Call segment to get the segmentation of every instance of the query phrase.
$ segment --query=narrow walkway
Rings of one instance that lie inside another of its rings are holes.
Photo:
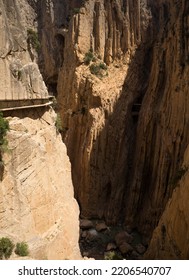
[[[31,99],[9,100],[0,100],[0,111],[10,111],[26,109],[32,108],[43,107],[52,105],[55,97],[50,95],[48,97],[42,98]]]
[[[30,108],[42,107],[51,105],[52,103],[53,105],[53,101],[49,101],[49,102],[42,104],[33,105],[29,105],[23,106],[6,108],[0,109],[0,111],[9,111],[18,110]]]

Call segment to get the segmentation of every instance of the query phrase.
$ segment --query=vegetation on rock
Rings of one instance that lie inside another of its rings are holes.
[[[106,254],[104,258],[106,260],[122,260],[123,258],[120,254],[114,251],[111,251],[107,253]]]
[[[40,47],[40,44],[37,32],[31,29],[28,29],[27,32],[28,43],[37,51],[39,51]]]
[[[56,118],[55,125],[58,132],[62,132],[63,129],[62,124],[61,118],[59,113],[58,113]]]
[[[6,237],[2,237],[0,240],[0,259],[6,259],[10,258],[11,255],[13,250],[14,246],[13,242],[8,238]]]
[[[9,127],[9,123],[4,117],[3,119],[3,114],[4,113],[0,112],[0,162],[2,162],[2,153],[6,151],[8,147],[8,142],[6,138],[6,135],[10,128]]]
[[[84,63],[87,65],[89,65],[91,61],[92,61],[96,58],[95,57],[92,51],[90,49],[85,55],[84,59]]]
[[[80,12],[80,8],[74,8],[72,11],[74,15],[81,13]]]
[[[15,253],[20,256],[28,256],[29,252],[28,245],[26,242],[20,242],[22,243],[17,243],[16,246]]]
[[[101,62],[98,64],[91,64],[89,68],[92,75],[93,74],[97,76],[101,77],[105,76],[103,75],[103,71],[107,70],[107,67],[105,63]],[[104,75],[107,75],[107,71],[106,74]]]

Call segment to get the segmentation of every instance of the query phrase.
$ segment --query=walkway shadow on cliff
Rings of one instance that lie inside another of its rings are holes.
[[[16,117],[22,119],[26,118],[27,117],[35,120],[37,119],[41,119],[43,116],[45,112],[49,111],[51,107],[49,106],[45,107],[41,107],[35,108],[22,109],[9,111],[3,113],[4,117]]]

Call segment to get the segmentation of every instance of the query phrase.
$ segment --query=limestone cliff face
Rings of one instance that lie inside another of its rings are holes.
[[[64,39],[63,64],[59,71],[57,83],[58,101],[65,131],[64,138],[72,165],[72,173],[76,197],[80,203],[82,216],[91,217],[105,217],[109,223],[115,223],[125,215],[119,213],[123,207],[122,202],[124,198],[127,180],[133,152],[130,144],[134,141],[136,127],[131,114],[132,105],[137,98],[141,99],[147,87],[147,80],[151,63],[151,53],[150,49],[153,36],[153,31],[151,10],[145,1],[126,1],[85,1],[78,14],[72,15],[65,33],[61,35]],[[90,63],[97,65],[101,63],[108,65],[108,69],[103,73],[101,78],[90,73],[90,66],[83,63],[89,50],[94,54],[96,61]],[[146,71],[141,67],[146,64]]]
[[[1,91],[0,96],[0,100],[23,99],[41,98],[48,95],[47,90],[40,73],[36,61],[37,55],[36,51],[28,41],[28,30],[32,30],[36,30],[36,25],[33,25],[36,15],[32,7],[24,0],[20,1],[0,1],[0,7],[1,11],[0,16],[1,29],[0,36],[0,70],[1,74],[0,85]],[[37,31],[33,31],[34,35]]]
[[[138,124],[136,136],[136,147],[134,155],[133,166],[130,179],[130,185],[129,194],[126,200],[128,215],[127,222],[134,214],[136,223],[141,226],[146,224],[145,230],[148,232],[152,226],[155,226],[165,206],[168,199],[171,195],[174,188],[174,181],[182,167],[183,156],[189,140],[188,127],[188,101],[188,84],[187,80],[188,72],[188,54],[187,15],[188,5],[187,1],[161,1],[159,4],[159,18],[158,23],[160,28],[153,46],[152,64],[151,73],[149,77],[149,84],[142,103]]]
[[[185,172],[182,178],[175,189],[171,198],[168,202],[166,206],[165,210],[159,222],[157,227],[153,233],[152,239],[150,243],[149,248],[145,256],[146,259],[189,259],[189,244],[188,246],[189,233],[188,229],[189,225],[189,221],[188,217],[189,209],[188,201],[189,197],[188,183],[189,179],[189,174],[188,169],[185,169]],[[187,147],[184,158],[183,166],[188,167],[189,161],[189,148]]]
[[[188,209],[186,201],[189,195],[187,185],[188,169],[187,150],[189,138],[188,129],[189,124],[188,87],[188,13],[189,5],[187,0],[164,1],[140,0],[115,1],[111,0],[103,1],[92,0],[84,1],[75,0],[27,1],[23,0],[19,2],[23,9],[18,9],[18,1],[1,1],[2,12],[0,18],[3,28],[0,52],[1,59],[0,66],[11,94],[27,92],[27,96],[42,94],[46,92],[36,62],[38,62],[49,91],[56,95],[63,125],[62,135],[67,147],[72,167],[72,175],[76,197],[80,205],[81,217],[102,218],[109,224],[123,224],[137,229],[152,240],[146,256],[150,258],[188,258],[188,248],[182,235],[188,236]],[[31,167],[26,163],[26,171],[22,166],[22,160],[15,158],[16,165],[12,169],[9,154],[3,184],[5,189],[7,179],[11,186],[12,179],[15,183],[13,189],[23,198],[19,200],[26,209],[32,209],[29,215],[34,234],[36,231],[45,244],[41,252],[47,250],[62,238],[67,239],[68,233],[61,234],[64,230],[64,219],[57,214],[57,205],[46,225],[39,217],[50,205],[50,200],[64,209],[58,198],[54,199],[53,189],[47,189],[48,194],[41,198],[39,194],[33,203],[29,190],[28,175],[33,185],[40,182],[37,192],[48,183],[59,191],[62,187],[54,178],[54,173],[50,175],[50,183],[40,179],[44,171],[30,175]],[[35,152],[48,159],[48,153],[57,154],[56,147],[51,146],[50,141],[59,141],[54,130],[44,139],[40,133],[35,135],[33,126],[41,127],[41,132],[47,129],[48,124],[53,122],[47,112],[43,117],[47,122],[31,119],[32,127],[28,123],[28,119],[12,119],[12,128],[18,123],[17,132],[10,132],[10,143],[15,144],[12,139],[14,135],[27,143],[31,141],[37,149],[31,152],[31,156],[37,166],[43,166]],[[34,27],[38,32],[41,45],[39,58],[28,37],[27,29],[21,26]],[[32,246],[33,234],[29,229],[25,236]],[[58,163],[65,161],[59,151]],[[8,221],[6,226],[10,232],[12,220]],[[25,197],[29,202],[30,208],[25,207]],[[3,92],[5,97],[7,90],[2,83]],[[39,203],[38,197],[43,208],[36,210]],[[21,154],[16,145],[15,150],[16,155]],[[45,161],[45,169],[49,170],[49,163]],[[66,256],[61,251],[57,258]],[[14,193],[4,191],[7,197]],[[18,209],[18,202],[15,208],[11,205],[10,209]],[[44,146],[50,150],[46,155]],[[25,131],[26,122],[30,129]],[[74,234],[70,239],[77,240]],[[33,254],[37,256],[34,245]],[[25,218],[25,209],[21,215]],[[36,75],[32,76],[34,67]],[[158,226],[152,236],[152,231]],[[31,71],[27,70],[32,64]],[[27,137],[29,132],[31,140]]]
[[[134,1],[100,1],[90,0],[80,4],[79,0],[76,5],[80,10],[70,15],[66,21],[59,17],[58,35],[62,43],[62,62],[57,73],[58,79],[54,81],[58,91],[58,101],[64,127],[63,137],[66,144],[72,165],[72,174],[75,190],[75,194],[81,206],[81,215],[92,218],[96,217],[105,218],[109,224],[119,222],[136,227],[146,235],[150,236],[166,206],[167,201],[172,195],[174,187],[173,181],[182,166],[184,152],[188,144],[188,85],[187,81],[188,71],[188,37],[187,33],[188,17],[188,5],[187,1]],[[108,67],[106,71],[96,76],[89,70],[91,65],[105,62]],[[93,52],[94,60],[88,65],[84,63],[86,55],[89,51]],[[67,13],[73,9],[67,2],[66,9]],[[57,1],[59,6],[66,1]]]
[[[79,235],[79,224],[78,220],[79,212],[78,206],[74,198],[71,176],[71,168],[65,146],[55,126],[56,115],[50,107],[34,108],[16,111],[6,111],[5,115],[9,119],[10,131],[7,136],[9,151],[3,154],[4,171],[1,175],[0,188],[0,236],[8,236],[15,242],[26,241],[29,246],[31,258],[44,259],[79,259],[80,255],[78,243]],[[22,106],[27,99],[32,107],[34,99],[48,99],[48,92],[37,65],[38,59],[39,44],[37,36],[37,24],[36,1],[23,0],[19,1],[0,0],[0,70],[1,74],[0,83],[0,109],[4,101],[11,107],[16,107],[18,100]]]
[[[17,117],[9,118],[10,126],[10,131],[8,135],[9,149],[9,153],[4,153],[4,161],[5,167],[3,179],[0,185],[0,235],[9,237],[16,242],[25,240],[28,244],[30,249],[30,256],[39,259],[76,259],[80,257],[78,246],[79,223],[78,222],[78,206],[73,196],[73,192],[70,163],[67,156],[65,146],[56,130],[54,123],[57,116],[52,112],[38,112],[26,113],[27,117],[21,119]]]
[[[175,259],[188,259],[189,255],[188,238],[188,228],[189,220],[188,215],[189,211],[188,206],[189,193],[188,184],[188,143],[189,139],[188,128],[188,118],[189,114],[188,107],[188,83],[187,78],[189,69],[188,62],[189,47],[188,34],[188,12],[189,6],[188,1],[178,1],[166,3],[166,1],[161,1],[161,23],[165,21],[165,27],[160,34],[161,42],[155,52],[156,56],[161,62],[152,75],[157,77],[157,82],[153,83],[147,96],[146,102],[151,99],[151,109],[153,112],[154,120],[150,123],[157,124],[152,128],[153,132],[154,144],[159,151],[154,152],[154,158],[150,160],[151,172],[155,174],[154,161],[159,152],[158,162],[158,172],[154,175],[158,178],[158,182],[154,180],[156,187],[156,193],[151,195],[151,206],[155,207],[155,197],[159,195],[159,200],[165,199],[176,186],[170,199],[167,204],[159,223],[152,237],[146,258]],[[154,85],[159,89],[156,95],[152,94]],[[160,138],[155,141],[155,134]],[[155,115],[158,119],[158,124],[155,120]],[[153,178],[153,175],[149,177]]]

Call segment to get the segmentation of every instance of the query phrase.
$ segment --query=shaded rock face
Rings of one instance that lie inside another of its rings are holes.
[[[189,222],[188,216],[189,210],[188,201],[189,197],[188,186],[189,174],[188,169],[185,169],[184,175],[177,185],[173,192],[172,196],[168,202],[165,209],[164,213],[161,217],[157,227],[153,233],[151,242],[150,242],[148,250],[144,257],[147,259],[189,259],[189,247],[188,242],[189,234],[188,230]],[[189,165],[189,147],[187,147],[184,157],[184,161],[183,163],[185,167]]]
[[[10,125],[10,131],[7,136],[9,151],[4,153],[2,159],[4,164],[3,169],[1,161],[0,176],[0,236],[6,236],[12,239],[14,243],[24,241],[28,243],[30,252],[29,258],[40,259],[80,259],[80,254],[78,242],[79,236],[79,209],[74,197],[71,176],[71,168],[65,146],[55,126],[56,116],[53,110],[48,107],[16,111],[6,112]],[[37,65],[38,59],[36,46],[37,42],[36,1],[21,0],[17,1],[0,1],[0,70],[1,74],[0,83],[0,101],[15,100],[29,100],[35,98],[47,98],[48,92]]]
[[[53,0],[49,1],[38,1],[36,5],[37,12],[38,16],[37,20],[38,22],[38,29],[41,45],[41,50],[39,58],[39,64],[45,81],[50,91],[56,94],[57,81],[60,67],[62,67],[64,60],[65,37],[67,36],[70,21],[74,14],[78,12],[80,7],[84,1],[80,0],[73,0],[69,1],[63,0]]]
[[[186,13],[188,6],[187,1],[182,1],[168,2],[162,1],[159,5],[159,23],[160,29],[157,35],[153,50],[152,64],[151,73],[149,77],[149,83],[143,101],[140,112],[136,135],[136,146],[133,159],[133,166],[130,178],[129,194],[126,198],[127,212],[126,222],[130,220],[129,216],[135,217],[135,221],[139,226],[144,227],[144,231],[148,232],[155,226],[175,186],[178,175],[182,169],[183,157],[185,151],[188,144],[189,137],[188,130],[188,86],[187,77],[189,68],[187,60],[188,54],[188,38],[186,34],[187,26],[187,17]]]
[[[188,58],[188,37],[187,33],[188,15],[188,1],[146,1],[91,1],[82,4],[79,13],[72,15],[67,24],[62,23],[64,27],[61,31],[65,46],[62,50],[62,64],[59,68],[58,77],[55,82],[58,92],[58,100],[64,128],[63,137],[68,149],[68,153],[72,164],[72,175],[75,191],[75,195],[80,205],[82,216],[88,218],[104,218],[108,224],[115,224],[119,221],[132,227],[136,227],[146,235],[150,236],[166,206],[167,201],[172,195],[174,187],[173,181],[182,164],[184,152],[188,143],[188,98],[187,94]],[[97,64],[104,61],[108,66],[107,73],[100,76],[91,74],[90,67],[96,60]],[[88,66],[84,63],[86,55],[90,50],[95,58]]]
[[[39,65],[50,92],[57,95],[63,126],[62,135],[67,147],[72,166],[72,175],[76,197],[80,205],[82,218],[97,218],[105,220],[107,225],[120,223],[137,229],[149,238],[159,221],[159,225],[154,233],[149,250],[146,255],[152,258],[159,257],[188,258],[188,249],[180,234],[187,231],[188,219],[186,214],[188,209],[185,204],[181,205],[183,194],[188,197],[187,183],[183,181],[175,188],[187,168],[183,164],[183,157],[188,145],[188,64],[188,2],[184,0],[167,1],[137,0],[98,1],[94,0],[84,1],[21,1],[23,8],[21,13],[30,28],[35,22],[41,42],[41,53],[39,59]],[[1,1],[2,11],[0,19],[7,32],[1,32],[2,39],[1,56],[9,64],[8,60],[13,58],[11,52],[19,52],[19,59],[24,63],[37,61],[36,51],[18,38],[26,35],[19,32],[21,24],[17,7],[12,1]],[[35,16],[24,16],[26,3],[30,3],[30,9]],[[157,249],[159,242],[161,246],[154,255],[153,250]],[[12,20],[13,9],[17,16]],[[170,220],[170,212],[175,213]],[[13,20],[14,24],[7,24]],[[18,32],[21,36],[15,36]],[[173,212],[173,204],[176,208]]]
[[[64,56],[64,62],[59,72],[58,81],[58,101],[65,133],[64,138],[72,165],[72,173],[76,197],[81,207],[81,214],[85,217],[93,217],[105,218],[108,223],[112,224],[125,219],[125,199],[130,170],[132,162],[137,121],[132,117],[132,107],[134,103],[141,102],[147,87],[152,58],[152,43],[154,30],[152,22],[152,11],[146,2],[128,1],[125,6],[121,1],[86,1],[85,5],[80,9],[80,13],[72,17],[65,37]],[[105,63],[109,66],[102,80],[90,73],[90,67],[84,63],[85,58],[90,49],[98,63]],[[143,65],[147,66],[144,72]]]

